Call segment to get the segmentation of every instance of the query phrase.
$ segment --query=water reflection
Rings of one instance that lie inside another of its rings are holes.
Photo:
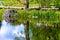
[[[10,23],[5,22],[5,19],[4,21],[3,19],[2,24],[0,31],[0,40],[15,40],[15,38],[19,38],[19,40],[26,40],[25,32],[24,29],[24,25],[23,24],[15,26],[10,24]]]

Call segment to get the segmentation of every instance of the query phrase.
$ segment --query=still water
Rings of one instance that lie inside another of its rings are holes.
[[[10,23],[5,22],[5,20],[3,20],[2,23],[0,31],[0,40],[15,40],[15,38],[19,38],[19,40],[26,40],[26,37],[24,29],[24,25],[23,24],[17,25],[15,26]]]

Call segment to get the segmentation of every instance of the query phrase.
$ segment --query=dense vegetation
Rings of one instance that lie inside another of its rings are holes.
[[[53,10],[38,10],[40,11],[36,10],[29,10],[31,9],[25,10],[21,10],[15,9],[18,11],[19,17],[17,18],[19,18],[18,22],[19,20],[18,24],[19,22],[22,23],[26,23],[27,19],[29,22],[29,29],[32,29],[29,31],[32,31],[32,35],[31,33],[32,37],[29,37],[33,40],[60,40],[60,11],[58,10],[59,11]],[[33,6],[44,6],[48,7],[51,6],[55,6],[59,8],[60,8],[60,0],[29,0],[29,2],[30,4],[28,5]],[[24,6],[24,0],[1,0],[0,3],[1,6]],[[0,9],[0,20],[4,20],[2,18],[2,13],[3,15],[6,9]],[[38,23],[47,24],[47,27],[43,25],[38,27],[38,26],[35,25]],[[16,22],[16,24],[17,24],[17,23]]]

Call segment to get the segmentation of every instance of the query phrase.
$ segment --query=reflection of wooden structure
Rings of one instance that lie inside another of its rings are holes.
[[[43,7],[35,6],[31,6],[33,7],[29,7],[29,9],[34,9],[39,10],[37,9],[41,10],[45,10],[50,9],[58,10],[60,8],[52,7],[54,8],[50,7],[46,8],[48,7]],[[26,5],[24,8],[22,5],[22,7],[10,6],[0,6],[0,9],[4,8],[5,9],[25,9]]]
[[[29,0],[25,0],[24,5],[25,9],[29,8]]]
[[[26,40],[30,40],[29,35],[29,21],[27,20],[26,32]],[[29,7],[29,0],[25,0],[24,7],[25,5],[25,9],[28,9]]]

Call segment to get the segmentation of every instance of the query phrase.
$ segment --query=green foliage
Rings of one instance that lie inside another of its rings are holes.
[[[37,10],[28,11],[26,10],[17,10],[18,12],[18,17],[16,18],[19,18],[18,22],[14,23],[17,24],[24,23],[25,21],[25,24],[28,19],[29,21],[29,25],[30,23],[29,27],[32,31],[33,37],[32,35],[32,40],[60,40],[60,10],[59,13],[57,11],[49,10],[42,11],[42,10],[37,11]],[[39,6],[48,6],[46,7],[51,6],[55,6],[59,8],[60,8],[60,0],[29,0],[29,3],[33,5],[31,6],[35,5],[35,7],[37,3]],[[0,0],[0,1],[4,1],[4,3],[2,2],[0,2],[0,5],[3,6],[23,6],[24,4],[23,5],[24,1],[25,0],[21,0],[21,2],[20,2],[16,0]],[[35,26],[37,25],[35,24],[39,22],[41,23],[44,22],[47,24],[49,25],[47,27],[43,26],[39,27]],[[4,14],[5,10],[6,9],[0,9],[0,20],[4,20],[2,18],[2,14]],[[32,18],[33,16],[37,16],[37,18]],[[17,37],[16,40],[19,40]]]
[[[53,6],[60,7],[60,0],[29,0],[30,7],[31,6],[33,6],[34,4],[34,6],[38,5],[43,6]],[[24,5],[24,1],[26,0],[0,0],[0,5],[3,6],[3,5],[8,6],[23,6]],[[31,4],[32,4],[33,5],[31,5]]]
[[[47,23],[60,22],[60,13],[56,12],[52,10],[48,10],[44,11],[41,10],[41,11],[34,10],[30,11],[24,10],[17,10],[18,12],[18,17],[20,22],[23,23],[21,22],[26,22],[28,20],[32,22],[30,23],[37,23],[39,19],[39,22],[44,22],[45,21]],[[0,12],[0,16],[1,14],[0,19],[1,21],[2,19],[2,14],[4,13],[5,9],[1,9]],[[33,18],[33,16],[36,17],[37,15],[37,18]]]
[[[5,9],[0,9],[0,20],[2,20],[2,15],[5,11]]]
[[[18,11],[18,15],[19,21],[15,23],[19,24],[17,23],[23,23],[27,21],[28,19],[29,21],[29,25],[30,23],[29,27],[32,31],[33,37],[32,35],[32,40],[40,40],[38,39],[45,40],[58,40],[60,36],[59,37],[60,33],[60,28],[59,30],[60,26],[60,17],[59,19],[60,13],[56,12],[58,11],[48,10],[44,11],[40,10],[41,11],[34,10],[30,11],[24,10],[16,10]],[[45,26],[37,27],[36,24],[38,21],[38,19],[40,23],[45,22],[47,25],[48,23],[48,26],[46,28]],[[0,20],[2,20],[2,15],[5,11],[5,9],[1,9],[0,12]],[[32,18],[32,16],[37,16],[39,18]],[[58,27],[57,25],[58,23]],[[29,16],[29,17],[28,18],[28,16]],[[58,21],[58,22],[57,23],[57,21]],[[50,27],[49,25],[50,24]],[[53,26],[52,27],[52,25],[53,25]]]

